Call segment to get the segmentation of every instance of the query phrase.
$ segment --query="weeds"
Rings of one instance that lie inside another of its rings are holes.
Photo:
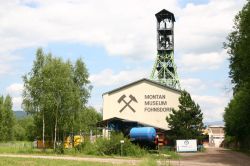
[[[126,138],[121,134],[113,134],[110,139],[105,139],[101,138],[97,139],[95,143],[91,143],[88,141],[86,141],[75,148],[81,153],[89,155],[99,155],[103,156],[108,155],[108,156],[115,155],[129,156],[141,157],[148,153],[143,149],[138,146],[133,144]],[[121,145],[120,140],[124,140],[124,141],[123,145]]]
[[[153,158],[148,157],[146,158],[145,158],[141,161],[143,162],[140,162],[139,166],[157,166],[158,165],[156,160]]]

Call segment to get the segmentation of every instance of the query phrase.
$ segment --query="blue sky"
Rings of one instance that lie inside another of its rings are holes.
[[[222,46],[227,35],[232,29],[234,15],[241,9],[245,1],[241,0],[160,0],[156,1],[152,0],[145,1],[141,0],[135,1],[109,0],[105,1],[91,0],[82,1],[78,0],[57,0],[53,1],[45,0],[21,0],[17,1],[0,1],[0,80],[0,94],[10,94],[13,99],[14,110],[21,110],[22,76],[31,70],[37,47],[41,47],[47,52],[51,52],[54,56],[58,56],[74,61],[80,57],[85,61],[90,74],[90,79],[94,88],[92,92],[92,96],[89,101],[89,105],[93,106],[99,111],[102,106],[102,93],[128,83],[150,75],[156,55],[156,27],[154,14],[164,8],[174,13],[176,18],[175,29],[175,60],[182,87],[190,92],[193,98],[201,107],[204,114],[205,121],[213,121],[222,120],[223,111],[231,96],[231,85],[228,76],[228,56]]]

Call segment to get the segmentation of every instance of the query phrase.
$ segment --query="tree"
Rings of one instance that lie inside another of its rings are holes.
[[[230,64],[229,68],[230,68],[229,76],[232,80],[232,82],[235,86],[234,89],[236,92],[238,88],[250,82],[250,54],[249,56],[250,50],[250,1],[248,0],[246,4],[243,8],[235,17],[233,29],[233,31],[228,35],[226,44],[225,42],[224,45],[225,49],[226,48],[228,53],[230,56],[229,60]]]
[[[12,107],[12,100],[10,96],[8,95],[7,95],[4,102],[4,112],[5,112],[3,117],[4,117],[5,124],[6,128],[6,136],[8,136],[4,139],[7,141],[8,140],[13,140],[14,136],[13,134],[14,118]]]
[[[191,98],[190,94],[186,91],[182,91],[179,100],[180,105],[178,106],[180,110],[177,110],[173,109],[172,112],[169,117],[166,118],[167,121],[172,132],[172,138],[175,139],[200,139],[202,132],[203,126],[204,126],[202,121],[203,119],[203,115],[200,108],[198,104],[195,104],[195,103]]]
[[[12,101],[10,96],[8,95],[4,98],[3,96],[1,97],[0,98],[0,132],[1,137],[0,138],[1,141],[10,141],[14,139],[14,134],[13,130],[14,122],[14,117],[12,107]]]
[[[16,122],[14,126],[14,135],[16,140],[21,141],[25,141],[23,140],[29,141],[33,141],[36,136],[36,132],[35,128],[34,119],[33,117],[29,115],[30,116],[23,117],[19,119],[16,119]]]
[[[54,58],[44,66],[43,71],[44,82],[45,88],[43,89],[44,91],[44,95],[42,96],[44,104],[46,101],[46,106],[47,110],[51,110],[51,114],[54,118],[54,150],[56,145],[57,137],[58,124],[65,119],[69,120],[70,115],[74,115],[74,111],[78,110],[76,104],[75,106],[75,101],[80,101],[76,99],[77,95],[79,97],[75,84],[74,84],[70,66],[66,63],[63,63],[61,59],[59,58]]]
[[[46,111],[41,103],[41,96],[43,96],[42,92],[43,84],[42,69],[45,64],[45,56],[42,49],[38,47],[36,54],[36,59],[34,62],[31,72],[23,77],[24,84],[23,99],[23,107],[25,111],[29,114],[31,114],[37,116],[42,116],[42,134],[43,146],[44,148],[45,140],[45,111]],[[50,57],[46,58],[49,59],[49,58]]]
[[[81,133],[83,131],[89,133],[90,131],[95,129],[95,126],[98,121],[101,121],[102,117],[100,113],[99,113],[92,107],[87,107],[89,108],[85,108],[79,112],[78,117],[74,124],[75,126],[74,128]]]
[[[3,111],[4,107],[3,106],[4,100],[3,96],[0,96],[0,135],[3,135],[3,126],[4,128],[3,123],[4,118],[3,115]],[[0,141],[2,141],[2,137],[0,137]]]
[[[249,135],[250,129],[250,123],[249,119],[250,115],[250,107],[249,103],[250,99],[250,92],[249,88],[240,88],[228,105],[225,110],[224,118],[226,135],[229,136],[234,137],[236,142],[242,149],[246,149],[250,147],[249,138],[250,140],[250,133]]]
[[[78,117],[79,111],[84,109],[90,94],[88,87],[89,82],[88,79],[88,73],[84,63],[81,59],[77,59],[75,66],[69,61],[65,62],[60,58],[53,57],[51,53],[47,55],[43,53],[42,49],[38,49],[36,59],[34,62],[31,72],[24,76],[24,97],[23,104],[24,110],[33,115],[35,123],[37,127],[38,132],[42,123],[43,129],[43,141],[45,136],[49,139],[49,136],[54,144],[54,150],[56,147],[56,143],[58,139],[63,140],[63,136],[65,132],[68,132],[73,129],[74,120]]]
[[[250,1],[248,0],[244,7],[242,9],[235,17],[234,23],[233,30],[227,37],[227,41],[224,45],[227,51],[230,56],[229,60],[230,64],[229,66],[230,70],[229,75],[233,84],[233,98],[225,109],[224,118],[225,124],[225,128],[226,136],[235,137],[236,141],[240,148],[245,149],[249,149],[250,147],[249,138],[250,140],[250,124],[249,120],[250,114],[250,107],[249,103],[250,99],[250,41]]]
[[[89,74],[85,65],[82,59],[78,59],[75,64],[74,71],[74,81],[78,89],[80,94],[80,98],[81,102],[79,103],[84,104],[80,106],[82,107],[87,103],[88,99],[90,96],[89,89],[87,87],[89,83],[90,83],[88,79],[89,75]]]

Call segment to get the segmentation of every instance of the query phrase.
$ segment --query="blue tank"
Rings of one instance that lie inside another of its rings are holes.
[[[154,140],[156,136],[156,130],[152,127],[134,127],[136,128],[132,128],[130,131],[130,134],[129,134],[132,141],[141,141],[139,140],[146,141],[154,141]]]

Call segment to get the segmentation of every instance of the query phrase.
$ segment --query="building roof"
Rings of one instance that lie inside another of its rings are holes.
[[[139,80],[133,82],[120,87],[107,92],[103,93],[103,95],[108,94],[109,94],[113,93],[122,89],[136,84],[144,81],[147,82],[154,84],[155,84],[164,88],[170,90],[174,91],[178,93],[181,93],[181,90],[176,89],[160,83],[152,80],[150,80],[146,78],[143,78]]]
[[[118,120],[116,121],[128,122],[132,122],[132,123],[136,121],[134,121],[128,120],[116,117],[112,117],[112,118],[107,119],[97,122],[97,126],[104,126],[110,121],[115,121]]]
[[[156,17],[158,21],[159,21],[166,18],[172,18],[172,19],[175,23],[175,18],[173,13],[170,12],[165,9],[162,10],[154,15],[156,16]]]
[[[157,129],[165,130],[166,132],[166,129],[162,128],[152,125],[148,124],[143,122],[135,121],[130,120],[116,117],[112,117],[112,118],[107,119],[97,122],[97,126],[102,127],[104,127],[108,122],[113,121],[121,121],[127,123],[136,123],[144,126],[153,127]]]
[[[224,128],[226,126],[222,125],[209,125],[208,128]]]

